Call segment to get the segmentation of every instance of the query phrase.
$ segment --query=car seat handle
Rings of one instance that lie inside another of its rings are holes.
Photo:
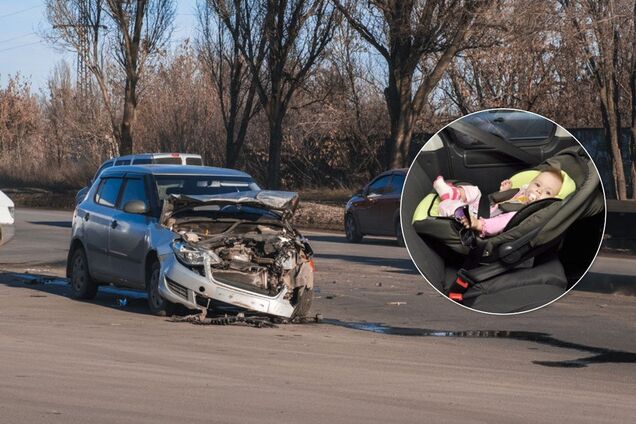
[[[541,226],[532,230],[515,240],[505,243],[499,247],[499,257],[504,263],[511,264],[518,262],[530,249],[530,241],[541,231]]]

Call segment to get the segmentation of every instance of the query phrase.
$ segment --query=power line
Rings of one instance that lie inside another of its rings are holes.
[[[30,36],[36,34],[33,32],[29,32],[31,33],[24,34],[7,39],[3,40],[0,40],[0,43],[3,43],[16,40]]]
[[[11,50],[29,46],[42,43],[40,42],[42,41],[35,41],[37,42],[33,42],[20,45],[7,48],[3,49],[0,49],[0,52],[3,52]]]
[[[42,7],[40,6],[42,5],[37,5],[28,8],[13,12],[4,15],[0,15],[0,19],[2,18],[9,17],[15,15],[31,10]]]

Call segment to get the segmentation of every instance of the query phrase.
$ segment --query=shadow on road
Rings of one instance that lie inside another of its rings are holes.
[[[25,274],[9,272],[0,272],[0,284],[10,287],[28,288],[40,294],[33,294],[32,297],[46,297],[41,294],[71,298],[71,292],[70,287],[66,279],[54,276],[35,274]],[[132,313],[149,315],[145,294],[132,292],[128,290],[122,290],[109,286],[102,286],[99,290],[95,299],[84,302]]]
[[[316,258],[321,259],[337,259],[350,262],[355,262],[361,264],[370,265],[378,267],[374,272],[397,272],[411,274],[415,275],[419,274],[413,263],[410,259],[377,258],[342,254],[324,254],[316,253]],[[394,269],[384,269],[381,267],[390,268]]]
[[[72,222],[70,221],[27,221],[27,223],[37,225],[49,226],[65,228],[72,228]]]

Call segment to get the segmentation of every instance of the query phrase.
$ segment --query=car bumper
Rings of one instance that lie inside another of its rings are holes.
[[[10,224],[0,224],[0,245],[3,245],[7,243],[14,237],[15,229],[14,225]]]
[[[205,277],[181,264],[172,253],[161,258],[161,274],[159,284],[159,292],[163,298],[173,303],[177,303],[192,309],[202,310],[206,308],[208,299],[218,301],[254,311],[287,318],[291,317],[294,309],[286,295],[288,291],[286,287],[275,296],[269,296],[229,285],[215,280],[210,274],[208,266]]]

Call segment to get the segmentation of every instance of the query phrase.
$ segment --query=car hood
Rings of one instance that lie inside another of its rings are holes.
[[[175,213],[195,207],[207,205],[239,205],[263,208],[278,213],[283,218],[288,218],[292,216],[299,202],[299,195],[295,192],[263,190],[261,191],[248,191],[214,195],[184,195],[172,194],[165,199],[161,216],[161,222],[163,223]]]

